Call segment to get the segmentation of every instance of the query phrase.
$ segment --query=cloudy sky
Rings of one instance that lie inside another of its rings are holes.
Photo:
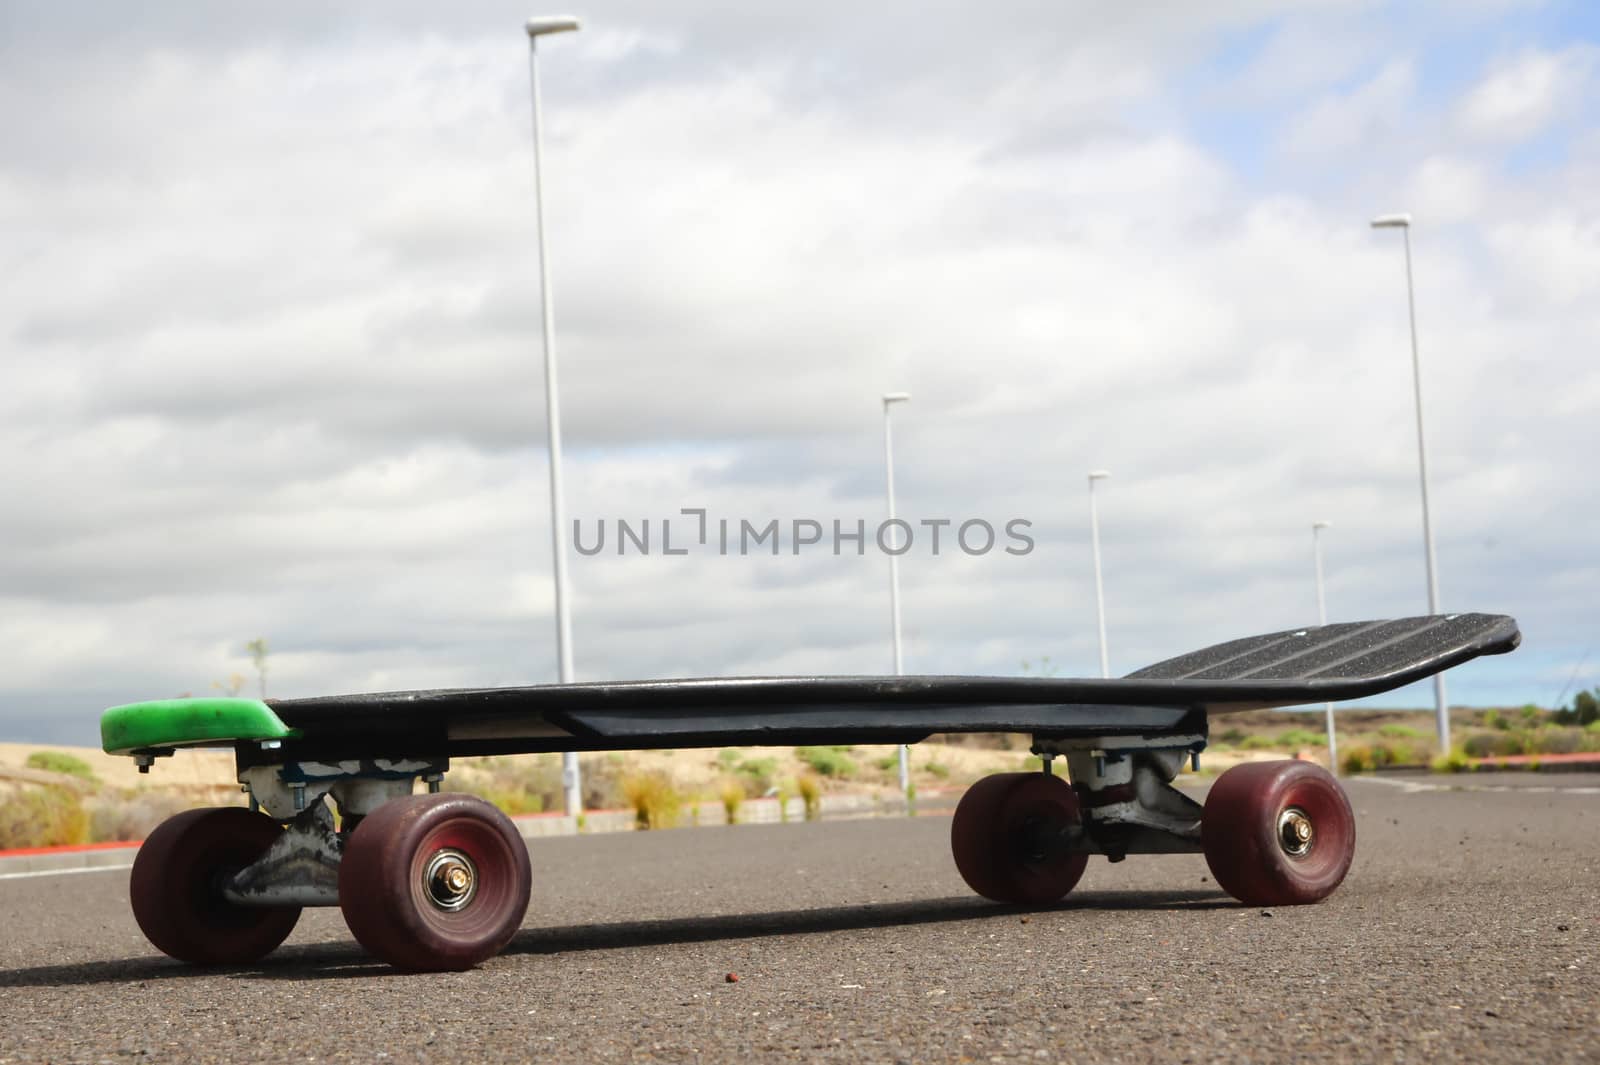
[[[1513,613],[1524,623],[1524,649],[1451,674],[1457,704],[1552,703],[1569,684],[1597,684],[1595,424],[1600,402],[1600,20],[1581,2],[750,4],[739,0],[611,1],[578,9],[586,28],[541,46],[547,204],[571,514],[589,542],[605,520],[608,550],[572,559],[578,679],[890,670],[887,559],[822,545],[772,554],[660,553],[660,522],[703,507],[711,519],[879,523],[885,516],[880,393],[913,393],[894,413],[898,505],[904,518],[1031,522],[1031,553],[931,551],[924,525],[901,566],[908,672],[1098,671],[1086,471],[1111,470],[1099,489],[1111,666],[1117,673],[1219,639],[1315,621],[1310,523],[1324,519],[1329,615],[1342,620],[1424,613],[1426,605],[1401,236],[1367,228],[1372,214],[1410,210],[1442,602],[1446,609]],[[249,669],[246,640],[268,639],[271,695],[551,681],[556,676],[528,76],[523,5],[500,3],[61,4],[12,0],[0,12],[0,736],[92,744],[103,705],[194,692]],[[652,523],[652,554],[615,554],[616,519]],[[1383,701],[1428,706],[1423,686]]]

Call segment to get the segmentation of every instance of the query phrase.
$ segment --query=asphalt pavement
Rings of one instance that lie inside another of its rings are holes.
[[[129,915],[125,870],[0,881],[0,1063],[131,1061],[810,1061],[879,1062],[1600,1061],[1600,774],[1476,774],[1466,777],[1365,778],[1348,784],[1358,816],[1358,857],[1344,886],[1321,905],[1267,910],[1240,906],[1214,888],[1201,856],[1132,857],[1116,866],[1093,858],[1081,886],[1060,906],[1030,913],[972,898],[948,856],[948,817],[723,827],[532,841],[535,896],[523,930],[503,955],[467,974],[402,975],[365,958],[334,910],[308,911],[288,944],[257,967],[195,971],[153,953]]]

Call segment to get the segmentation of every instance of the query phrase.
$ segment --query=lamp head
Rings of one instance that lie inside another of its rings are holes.
[[[912,396],[906,392],[891,392],[883,394],[882,399],[883,403],[886,408],[893,403],[904,402],[909,402]]]
[[[1321,520],[1313,522],[1312,527],[1314,531],[1324,529],[1331,527],[1332,522],[1324,520]]]
[[[1370,221],[1371,228],[1409,228],[1413,219],[1409,212],[1379,215]]]
[[[575,16],[547,16],[530,18],[525,25],[525,30],[530,38],[553,33],[576,31],[580,28],[580,21]]]
[[[1098,480],[1111,478],[1111,472],[1104,470],[1095,470],[1088,473],[1088,478],[1091,483]]]

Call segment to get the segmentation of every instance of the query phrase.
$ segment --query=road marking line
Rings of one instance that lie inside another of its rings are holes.
[[[1489,793],[1499,793],[1600,795],[1600,786],[1584,786],[1562,787],[1547,785],[1513,786],[1505,785],[1475,785],[1462,783],[1441,784],[1391,779],[1369,776],[1346,776],[1343,780],[1360,780],[1399,788],[1409,793],[1436,791],[1469,791]]]
[[[7,880],[77,874],[116,871],[123,871],[133,868],[131,863],[126,865],[122,865],[68,868],[53,870],[43,870],[0,874],[0,880]]]

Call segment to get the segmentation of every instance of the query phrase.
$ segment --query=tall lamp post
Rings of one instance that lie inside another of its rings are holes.
[[[894,404],[907,402],[912,398],[908,393],[895,392],[882,395],[888,518],[891,522],[897,519],[895,499],[891,420],[891,409]],[[889,554],[890,572],[890,600],[894,672],[896,676],[903,675],[903,661],[899,585],[898,552],[892,550]],[[901,744],[898,750],[899,785],[903,794],[909,790],[909,754],[907,745]],[[900,547],[899,536],[895,535],[895,547]]]
[[[1429,614],[1438,614],[1437,568],[1429,505],[1429,483],[1426,457],[1420,364],[1418,352],[1411,250],[1409,235],[1412,222],[1410,213],[1394,213],[1372,218],[1370,225],[1376,229],[1399,228],[1403,235],[1413,371],[1424,545],[1425,551]],[[1448,753],[1450,749],[1450,720],[1443,674],[1435,674],[1433,680],[1435,696],[1437,732],[1441,753]]]
[[[560,414],[552,298],[544,222],[541,167],[542,141],[541,103],[537,60],[538,40],[541,36],[579,30],[579,21],[573,16],[531,18],[525,26],[529,44],[534,160],[534,193],[541,281],[542,328],[546,398],[556,624],[559,683],[572,683],[573,675],[565,513],[562,477]],[[579,816],[582,810],[580,769],[575,752],[564,752],[562,779],[567,816]]]
[[[1110,678],[1108,656],[1101,560],[1095,492],[1095,482],[1111,477],[1109,471],[1098,470],[1088,473],[1092,552],[1095,582],[1101,677]]]
[[[1322,530],[1331,527],[1331,522],[1320,520],[1312,523],[1315,584],[1319,625],[1326,626],[1327,618],[1324,587],[1323,558],[1320,534]],[[1327,733],[1330,771],[1337,775],[1338,770],[1334,704],[1328,701],[1325,705],[1326,729]]]

